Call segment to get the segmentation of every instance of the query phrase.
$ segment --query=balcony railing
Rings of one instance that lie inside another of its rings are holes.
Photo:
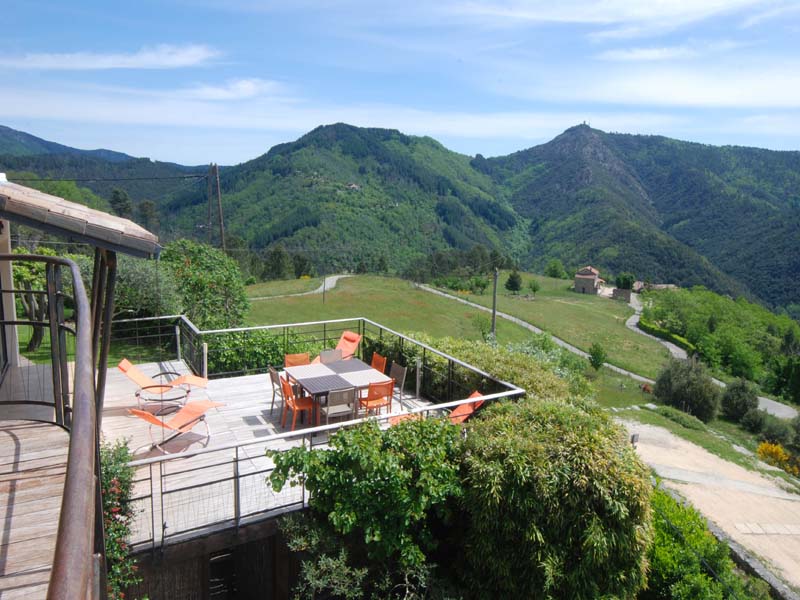
[[[49,422],[62,427],[69,432],[69,448],[54,556],[48,591],[48,599],[100,598],[105,596],[101,584],[105,571],[98,470],[97,430],[90,307],[78,267],[71,260],[39,255],[1,254],[0,261],[31,264],[34,281],[44,282],[44,289],[33,289],[33,285],[25,285],[24,289],[2,289],[2,298],[10,297],[21,305],[33,301],[38,308],[21,319],[8,318],[4,313],[1,320],[4,333],[7,326],[23,326],[42,334],[41,348],[49,347],[49,368],[51,379],[48,385],[30,386],[5,404],[5,414]],[[69,279],[66,290],[62,282],[65,270]],[[37,364],[9,369],[36,369]],[[69,310],[73,313],[71,319],[66,318]]]

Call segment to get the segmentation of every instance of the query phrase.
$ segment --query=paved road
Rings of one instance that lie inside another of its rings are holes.
[[[322,284],[317,288],[313,290],[305,292],[290,294],[258,297],[248,298],[252,301],[269,300],[277,298],[281,298],[295,296],[304,296],[308,295],[321,294],[325,291],[329,291],[335,287],[339,279],[353,276],[348,274],[342,274],[338,275],[334,275],[326,276]]]
[[[626,322],[627,327],[638,334],[648,337],[657,341],[667,348],[674,358],[683,360],[687,360],[687,354],[685,350],[668,341],[662,340],[645,332],[637,327],[642,309],[641,301],[638,294],[631,294],[631,301],[629,305],[634,309],[635,313]],[[766,397],[759,396],[759,408],[777,417],[787,419],[792,419],[798,415],[798,411],[794,408],[790,406]],[[720,387],[725,388],[727,384],[715,378],[712,378],[713,382]]]

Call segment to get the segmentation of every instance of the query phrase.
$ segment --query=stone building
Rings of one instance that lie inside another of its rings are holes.
[[[589,294],[596,294],[599,292],[601,284],[605,281],[599,277],[599,271],[591,266],[585,266],[577,271],[574,282],[574,291],[578,293]]]

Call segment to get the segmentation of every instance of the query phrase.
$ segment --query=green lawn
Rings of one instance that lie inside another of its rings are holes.
[[[498,286],[498,310],[520,318],[586,351],[596,342],[603,346],[608,354],[608,361],[615,365],[654,379],[669,356],[667,350],[657,342],[631,331],[625,327],[625,321],[634,311],[624,303],[601,297],[577,294],[569,290],[570,281],[534,276],[541,283],[541,289],[533,299],[526,287],[534,275],[522,273],[523,289],[519,295],[511,295],[503,286],[508,275],[504,271],[500,276]],[[491,306],[492,298],[490,289],[482,295],[466,294],[465,298],[485,306]]]
[[[604,407],[625,408],[634,405],[639,405],[653,401],[652,395],[645,394],[641,391],[639,383],[632,378],[618,374],[604,368],[593,380],[595,391],[595,400]]]
[[[308,292],[317,289],[322,283],[322,278],[309,278],[307,279],[297,279],[273,281],[264,282],[252,285],[246,287],[246,293],[249,298],[268,297]]]
[[[420,331],[439,337],[446,336],[469,339],[482,339],[481,329],[488,327],[490,314],[414,288],[410,282],[401,279],[372,276],[359,276],[339,280],[336,287],[327,293],[324,305],[321,295],[290,297],[253,301],[246,319],[248,325],[288,323],[363,316],[396,330],[409,332]],[[517,342],[526,340],[530,334],[524,328],[498,319],[498,341],[503,342]]]

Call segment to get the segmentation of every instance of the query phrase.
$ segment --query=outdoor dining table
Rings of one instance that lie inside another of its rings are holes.
[[[302,387],[308,395],[314,398],[314,413],[318,415],[320,400],[332,391],[350,388],[365,389],[372,383],[380,383],[390,381],[389,377],[357,358],[352,358],[324,364],[320,363],[289,367],[284,370],[290,379]]]

